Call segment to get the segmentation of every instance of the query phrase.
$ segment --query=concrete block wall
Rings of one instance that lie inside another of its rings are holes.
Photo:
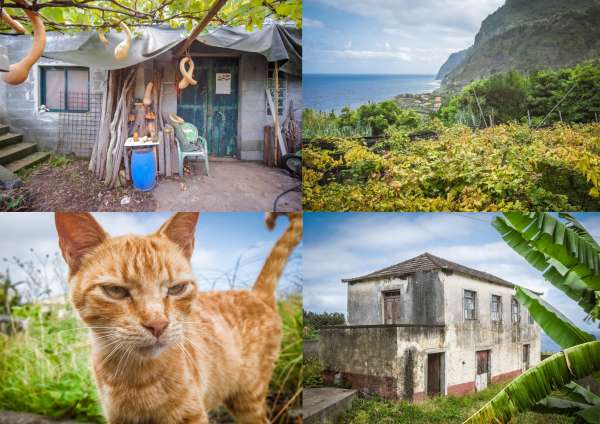
[[[0,80],[0,98],[5,98],[4,102],[0,101],[0,105],[4,104],[6,113],[2,115],[2,106],[0,106],[0,121],[10,126],[13,132],[23,133],[24,141],[37,143],[44,150],[56,150],[59,140],[59,133],[58,126],[59,114],[54,112],[43,112],[39,111],[40,75],[40,66],[46,65],[65,66],[75,66],[67,63],[41,58],[38,62],[30,71],[28,79],[25,83],[15,86],[8,85]],[[21,59],[29,51],[31,44],[31,38],[27,36],[12,37],[6,36],[0,36],[0,44],[6,48],[10,62],[14,63]],[[76,48],[82,40],[79,36],[67,36],[55,33],[48,33],[47,50],[51,50],[58,46],[62,49]],[[90,69],[90,87],[91,93],[98,93],[103,91],[107,73],[98,70]]]

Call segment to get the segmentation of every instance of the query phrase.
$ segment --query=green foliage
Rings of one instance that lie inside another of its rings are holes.
[[[352,409],[343,416],[340,422],[354,424],[384,423],[388,424],[431,423],[444,423],[457,424],[462,423],[483,404],[493,397],[503,386],[499,385],[492,385],[482,391],[462,396],[440,396],[417,403],[405,401],[389,401],[377,399],[369,399],[359,398],[353,402]],[[558,424],[575,423],[574,418],[568,416],[551,413],[544,411],[544,413],[530,412],[518,415],[512,422],[516,424],[526,423],[549,424]]]
[[[181,27],[191,30],[199,20],[203,18],[214,3],[214,0],[176,0],[165,2],[161,0],[121,0],[117,3],[103,0],[93,0],[84,2],[68,0],[60,4],[65,7],[50,7],[56,4],[50,0],[41,0],[35,4],[44,19],[48,29],[59,29],[66,32],[81,31],[96,28],[105,28],[116,27],[122,19],[131,27],[162,23],[170,25],[174,28]],[[231,26],[262,27],[264,21],[268,18],[293,21],[300,28],[302,19],[302,0],[229,0],[218,14],[214,22],[226,22]],[[21,9],[6,8],[9,14],[22,21],[25,27],[30,28],[28,19],[21,19],[24,15]],[[7,32],[9,27],[0,21],[0,31]]]
[[[496,422],[509,422],[512,417],[530,408],[556,390],[566,385],[575,379],[582,378],[600,370],[600,342],[594,341],[575,346],[551,356],[519,376],[510,383],[476,413],[467,420],[464,424],[474,424]]]
[[[322,387],[324,383],[322,376],[322,367],[319,360],[315,358],[308,359],[304,358],[303,377],[303,388]]]
[[[343,313],[336,312],[330,313],[327,312],[319,313],[304,310],[303,313],[304,322],[304,326],[316,329],[319,329],[325,326],[344,325],[345,323],[345,318]]]
[[[370,126],[374,136],[382,135],[388,127],[398,126],[415,128],[420,124],[421,120],[420,116],[415,112],[411,110],[404,110],[399,108],[395,101],[390,100],[378,103],[370,103],[359,107],[355,113],[355,119],[356,123]]]
[[[13,308],[13,315],[28,320],[27,331],[10,336],[0,334],[0,410],[18,411],[89,422],[104,422],[89,364],[90,348],[86,329],[68,306],[27,305]],[[292,297],[278,304],[283,324],[283,337],[281,353],[276,365],[271,385],[271,408],[274,423],[288,422],[287,410],[298,404],[300,399],[302,375],[302,303],[300,298]]]
[[[365,125],[359,124],[352,118],[342,112],[339,120],[333,112],[329,114],[309,109],[304,109],[302,116],[302,135],[304,139],[317,139],[325,137],[345,137],[349,138],[360,137],[366,137],[371,135],[371,128]],[[351,116],[354,113],[345,108],[345,109]]]
[[[509,124],[474,132],[464,125],[437,129],[439,138],[409,142],[407,131],[389,129],[386,141],[370,147],[358,140],[342,138],[325,138],[305,145],[303,151],[303,201],[306,210],[355,211],[448,211],[549,210],[599,210],[598,196],[600,185],[600,124],[566,126],[560,125],[548,129],[532,130],[525,125]]]
[[[90,346],[72,311],[59,308],[43,311],[41,306],[15,308],[14,314],[19,317],[29,319],[27,332],[9,336],[0,335],[0,409],[29,412],[51,416],[69,418],[84,421],[103,422],[94,382],[90,374],[88,358]]]
[[[545,123],[559,122],[562,116],[563,122],[573,122],[577,123],[596,122],[600,119],[600,61],[592,61],[568,68],[537,71],[527,75],[514,71],[498,74],[469,84],[459,93],[451,97],[441,109],[439,115],[447,125],[460,123],[476,127],[491,126],[490,117],[492,115],[495,124],[513,121],[527,122],[527,113],[529,109],[532,125],[537,126],[558,105],[555,111],[546,119]]]

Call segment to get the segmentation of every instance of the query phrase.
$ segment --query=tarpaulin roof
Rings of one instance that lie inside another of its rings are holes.
[[[46,51],[43,56],[48,58],[104,70],[110,70],[119,69],[138,64],[151,59],[173,48],[183,42],[188,33],[183,30],[164,27],[146,27],[141,30],[141,34],[134,38],[126,58],[120,61],[115,59],[113,52],[118,43],[124,39],[124,34],[113,31],[106,35],[110,45],[106,49],[95,32],[84,33],[79,35],[81,42],[77,48],[68,50],[55,50]],[[283,61],[282,71],[293,74],[301,74],[302,49],[301,36],[301,30],[280,24],[265,24],[261,30],[248,32],[241,28],[221,27],[207,34],[198,36],[197,41],[210,46],[261,54],[270,62]],[[56,48],[62,43],[57,42]]]

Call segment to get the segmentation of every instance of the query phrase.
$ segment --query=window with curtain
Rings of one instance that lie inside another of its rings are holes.
[[[40,105],[45,105],[51,112],[87,112],[89,109],[89,69],[78,67],[59,67],[41,66],[40,69]]]

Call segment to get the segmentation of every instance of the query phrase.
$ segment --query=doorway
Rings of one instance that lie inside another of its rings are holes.
[[[181,90],[177,110],[178,115],[198,128],[199,134],[206,138],[208,146],[208,154],[215,156],[226,156],[233,157],[237,156],[238,86],[239,62],[238,58],[217,58],[193,57],[195,67],[193,75],[198,84]]]
[[[437,396],[443,394],[443,377],[444,373],[443,370],[444,364],[443,357],[443,353],[432,353],[427,355],[427,396]]]
[[[475,381],[476,391],[480,391],[486,388],[489,384],[491,380],[491,368],[490,364],[491,350],[485,350],[481,351],[476,351],[476,377]]]

